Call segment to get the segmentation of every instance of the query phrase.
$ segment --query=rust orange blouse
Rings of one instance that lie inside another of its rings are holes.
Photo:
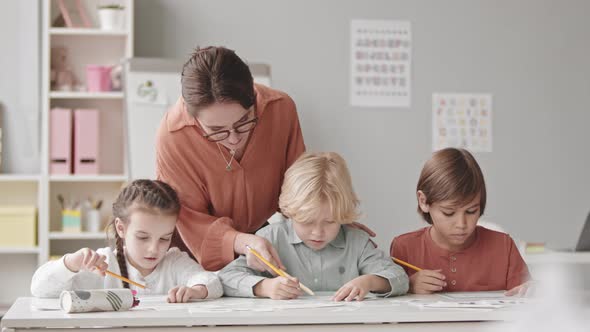
[[[231,160],[226,148],[221,149],[223,157],[216,144],[204,138],[195,118],[188,113],[181,99],[165,114],[157,134],[156,150],[157,178],[168,183],[178,192],[182,204],[177,227],[178,231],[184,243],[204,268],[211,270],[221,269],[235,258],[233,243],[238,232],[252,233],[259,229],[278,209],[278,200],[285,171],[303,153],[305,148],[295,104],[287,94],[261,85],[256,84],[256,110],[259,121],[251,133],[241,160],[232,162],[232,170],[228,172],[224,158]]]

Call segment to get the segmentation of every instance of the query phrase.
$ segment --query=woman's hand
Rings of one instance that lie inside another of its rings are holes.
[[[276,273],[253,254],[245,247],[248,246],[257,251],[263,257],[271,263],[279,268],[284,270],[285,268],[272,244],[266,239],[256,235],[244,233],[239,233],[236,237],[234,244],[234,250],[236,253],[246,255],[248,266],[259,271],[267,271],[276,277]]]
[[[370,228],[365,225],[361,223],[356,222],[352,222],[354,223],[348,224],[346,226],[364,231],[369,234],[370,237],[375,237],[376,235],[376,233],[370,229]]]
[[[357,229],[361,230],[365,232],[371,237],[375,237],[376,235],[376,233],[370,229],[370,228],[365,225],[361,223],[355,222],[354,222],[350,224],[346,224],[346,226],[356,229]],[[372,240],[369,241],[375,246],[376,249],[378,247],[376,243]]]
[[[83,248],[72,254],[67,254],[64,258],[64,263],[66,267],[71,271],[76,273],[80,271],[95,271],[101,275],[105,277],[105,272],[108,268],[108,264],[106,262],[106,256],[98,254],[97,252],[91,249],[87,248]]]

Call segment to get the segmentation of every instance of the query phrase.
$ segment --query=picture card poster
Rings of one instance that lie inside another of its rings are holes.
[[[466,94],[444,93],[434,93],[432,99],[432,110],[433,114],[432,129],[432,141],[433,151],[448,147],[465,148],[473,152],[492,152],[492,94]]]

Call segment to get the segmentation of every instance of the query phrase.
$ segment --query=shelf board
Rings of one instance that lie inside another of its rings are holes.
[[[125,94],[121,91],[101,92],[71,91],[51,91],[48,96],[52,99],[123,99]]]
[[[41,176],[37,175],[17,174],[16,174],[0,174],[0,182],[38,182]]]
[[[38,254],[39,252],[39,248],[37,247],[0,247],[0,254]]]
[[[126,175],[50,175],[50,182],[123,182],[128,180]]]
[[[106,37],[113,36],[126,37],[129,33],[125,30],[103,30],[96,28],[50,28],[49,31],[50,35],[58,35],[81,36],[102,36]]]
[[[106,239],[106,235],[104,232],[94,233],[87,232],[75,233],[53,232],[49,232],[49,239],[56,240],[79,240],[84,239],[88,240],[95,239],[101,240]]]

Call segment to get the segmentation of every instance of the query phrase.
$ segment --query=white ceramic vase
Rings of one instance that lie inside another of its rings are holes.
[[[100,28],[103,30],[124,30],[125,22],[125,13],[124,9],[104,8],[99,8],[98,11],[98,17]]]

